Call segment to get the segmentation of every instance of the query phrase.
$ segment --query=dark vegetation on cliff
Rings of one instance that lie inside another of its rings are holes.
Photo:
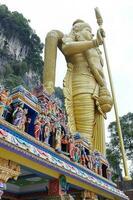
[[[30,21],[28,20],[21,14],[16,11],[13,12],[9,11],[6,5],[0,5],[0,40],[1,38],[0,45],[0,84],[4,85],[10,89],[20,84],[21,84],[28,89],[33,89],[31,88],[37,84],[37,83],[41,81],[42,70],[43,64],[42,56],[41,56],[43,49],[43,45],[40,40],[40,39],[34,31],[29,25]]]

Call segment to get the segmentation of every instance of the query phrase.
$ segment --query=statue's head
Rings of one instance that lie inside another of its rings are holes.
[[[92,32],[92,30],[89,24],[80,19],[78,19],[74,21],[72,25],[73,27],[72,26],[73,30],[75,30],[77,32],[82,30],[83,28],[87,27],[90,32]]]

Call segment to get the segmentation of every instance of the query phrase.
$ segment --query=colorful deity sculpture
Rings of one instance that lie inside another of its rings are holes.
[[[93,171],[98,174],[101,175],[102,175],[102,165],[100,157],[101,156],[100,152],[96,151],[94,151],[92,155],[93,157]]]
[[[55,143],[55,150],[60,153],[61,151],[61,143],[62,137],[61,126],[58,126],[56,129]]]
[[[87,155],[85,149],[85,147],[81,145],[80,147],[81,153],[81,158],[80,163],[84,166],[86,167]]]
[[[5,110],[6,113],[6,109],[7,110],[9,105],[10,105],[12,101],[10,97],[9,96],[9,91],[5,89],[3,89],[0,93],[0,116],[3,116]]]
[[[50,122],[47,122],[44,126],[43,132],[44,138],[44,142],[49,145],[49,140],[50,136],[51,128]]]
[[[88,169],[93,170],[93,164],[94,160],[92,155],[88,154],[90,155],[87,155],[87,168],[90,168]]]
[[[18,104],[14,111],[12,115],[13,119],[13,123],[12,121],[13,125],[14,125],[20,129],[21,129],[23,115],[24,113],[23,107],[24,105],[25,104],[21,103],[19,104]]]
[[[41,132],[41,123],[42,125],[41,121],[41,117],[39,116],[37,116],[34,124],[34,137],[38,140],[40,140]]]
[[[80,162],[81,154],[80,148],[77,146],[75,146],[74,153],[74,161],[78,163]]]
[[[25,127],[27,120],[27,116],[26,116],[28,113],[28,109],[23,109],[23,113],[22,117],[20,130],[25,131]]]
[[[70,159],[74,161],[75,147],[74,140],[73,136],[70,136],[69,141],[69,153]]]

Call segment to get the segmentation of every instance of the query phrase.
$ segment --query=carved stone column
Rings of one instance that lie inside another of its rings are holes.
[[[45,199],[52,200],[61,200],[61,197],[64,193],[61,188],[60,184],[59,179],[54,179],[50,180],[49,184],[48,197]]]
[[[68,194],[66,194],[67,192],[67,188],[68,184],[67,184],[65,176],[60,176],[59,179],[54,179],[50,180],[49,185],[49,187],[48,196],[44,199],[49,200],[74,200],[72,196]]]
[[[6,188],[6,184],[8,180],[8,179],[12,178],[16,180],[20,174],[20,168],[18,164],[12,161],[1,158],[0,159],[0,200],[1,198],[1,197],[3,193],[3,192]]]

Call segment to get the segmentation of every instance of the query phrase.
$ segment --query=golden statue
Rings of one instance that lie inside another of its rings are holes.
[[[88,139],[91,145],[92,150],[96,149],[97,150],[104,154],[105,152],[105,145],[104,122],[104,118],[106,118],[106,113],[110,111],[112,106],[112,99],[107,88],[103,71],[103,62],[99,45],[101,45],[105,36],[104,30],[100,28],[97,32],[97,38],[93,39],[92,31],[90,26],[82,20],[77,19],[73,24],[71,32],[68,35],[64,35],[62,32],[54,30],[48,33],[46,38],[45,47],[45,53],[44,76],[44,86],[48,93],[52,93],[54,91],[55,83],[55,73],[57,45],[65,57],[67,64],[67,71],[66,75],[64,79],[64,89],[65,103],[66,109],[68,116],[68,123],[71,133],[79,132],[83,136]]]

